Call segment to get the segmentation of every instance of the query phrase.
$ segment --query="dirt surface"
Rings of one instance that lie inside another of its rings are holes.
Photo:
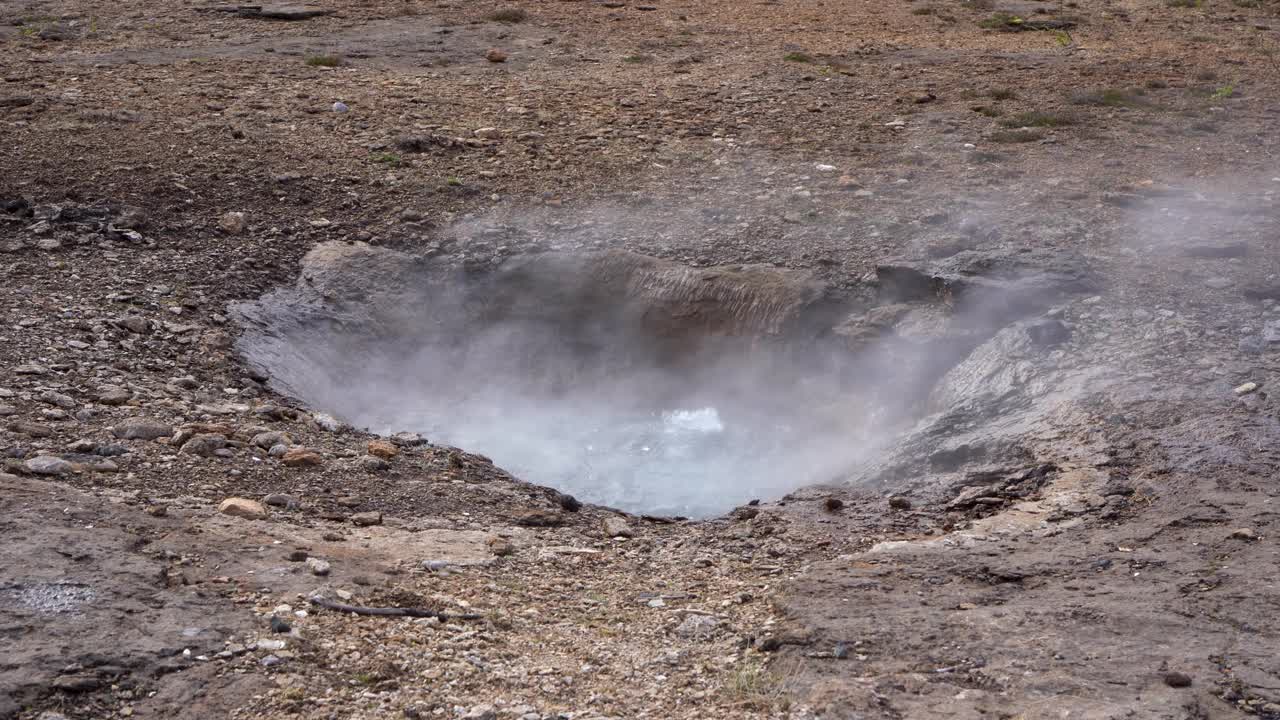
[[[1280,718],[1276,572],[1278,412],[1269,388],[1280,369],[1277,121],[1280,117],[1280,8],[1271,0],[1100,3],[802,0],[775,2],[320,2],[309,12],[203,3],[20,0],[0,6],[0,279],[0,600],[0,717],[821,718]],[[870,458],[820,485],[702,522],[628,516],[513,479],[482,456],[404,435],[378,439],[273,388],[270,369],[243,363],[231,306],[298,281],[303,256],[328,241],[384,247],[474,273],[495,272],[514,256],[539,251],[625,250],[701,267],[754,263],[806,271],[850,313],[837,332],[854,352],[883,352],[881,394],[900,422]],[[445,617],[362,616],[312,606],[311,596],[362,607],[413,608]]]

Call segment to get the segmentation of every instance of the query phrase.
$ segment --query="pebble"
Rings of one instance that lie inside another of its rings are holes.
[[[273,615],[270,620],[270,627],[273,633],[287,633],[291,632],[292,628],[288,622],[277,616]]]
[[[1240,528],[1233,531],[1230,535],[1231,538],[1249,541],[1254,541],[1259,539],[1259,536],[1256,531],[1251,528]]]
[[[889,498],[888,502],[890,509],[903,510],[909,510],[913,507],[911,502],[907,497],[896,496]]]
[[[274,654],[270,654],[262,658],[259,662],[264,667],[274,667],[283,663],[283,660]]]
[[[1174,671],[1166,673],[1163,678],[1166,685],[1175,688],[1180,688],[1189,687],[1192,683],[1192,678],[1184,673]]]
[[[1211,289],[1224,289],[1232,285],[1233,281],[1227,278],[1219,277],[1207,279],[1204,284]]]
[[[326,576],[330,574],[331,566],[329,562],[315,557],[308,557],[305,563],[314,576]]]
[[[251,499],[239,497],[232,497],[223,500],[218,509],[220,513],[235,517],[247,519],[262,519],[267,517],[267,510],[263,505]]]
[[[349,106],[344,103],[340,101],[336,101],[332,107],[333,112],[340,113],[345,113],[349,111]]]
[[[504,63],[508,58],[507,54],[504,52],[495,48],[488,50],[485,56],[488,61],[492,63]]]
[[[361,468],[370,472],[381,472],[390,468],[390,463],[385,459],[371,455],[367,455],[359,458],[358,463]]]
[[[123,387],[108,385],[100,388],[96,399],[100,404],[111,406],[117,406],[124,405],[132,399],[133,393]]]
[[[40,394],[39,399],[43,402],[65,409],[69,409],[74,408],[77,404],[75,400],[69,396],[64,394],[51,391],[45,391]]]

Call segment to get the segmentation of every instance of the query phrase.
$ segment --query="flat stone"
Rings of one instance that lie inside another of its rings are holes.
[[[690,614],[673,630],[677,636],[688,639],[705,640],[713,636],[719,625],[719,620],[711,616],[699,614]]]
[[[119,439],[138,440],[153,440],[163,437],[167,437],[173,435],[173,427],[154,419],[145,417],[133,417],[118,422],[112,428],[113,435]]]
[[[382,512],[372,511],[368,512],[357,513],[351,516],[352,522],[358,526],[374,526],[383,524],[383,517]]]
[[[280,445],[291,446],[294,442],[288,433],[281,431],[267,431],[254,435],[250,442],[256,447],[264,449],[269,449],[275,446]]]
[[[127,403],[133,398],[133,393],[125,388],[111,385],[101,387],[96,400],[101,404],[111,406],[119,406]]]
[[[248,519],[261,519],[266,518],[268,513],[265,507],[256,501],[250,499],[238,497],[224,499],[219,506],[219,512],[230,516]]]
[[[39,456],[25,461],[24,466],[29,472],[39,475],[59,476],[71,473],[74,469],[74,464],[54,456]]]
[[[286,466],[295,467],[318,467],[324,464],[323,458],[316,452],[303,448],[296,447],[288,450],[282,457],[282,461]]]

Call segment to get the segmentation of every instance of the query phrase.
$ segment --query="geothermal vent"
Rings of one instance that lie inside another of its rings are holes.
[[[276,387],[356,426],[379,432],[415,430],[432,440],[488,455],[520,478],[561,489],[587,500],[635,511],[697,516],[720,512],[750,498],[779,494],[802,484],[827,479],[853,459],[863,414],[850,412],[856,378],[830,329],[847,311],[807,274],[759,267],[697,269],[624,252],[534,255],[510,260],[497,270],[470,273],[451,263],[360,245],[328,244],[308,254],[298,285],[238,308],[246,329],[240,346],[247,360],[267,373]]]
[[[243,327],[240,351],[281,390],[354,425],[377,432],[418,431],[434,442],[483,453],[520,478],[563,490],[589,501],[643,513],[700,516],[722,512],[751,498],[777,496],[795,488],[842,477],[900,422],[937,406],[937,379],[1012,319],[1040,310],[1054,297],[1080,289],[1078,276],[1026,268],[1026,258],[962,253],[929,270],[892,264],[880,267],[879,296],[855,301],[839,296],[807,273],[754,266],[695,268],[626,252],[544,253],[510,259],[494,270],[471,271],[446,258],[426,259],[382,248],[336,243],[319,246],[306,257],[298,284],[236,308]],[[980,387],[987,376],[961,378]]]

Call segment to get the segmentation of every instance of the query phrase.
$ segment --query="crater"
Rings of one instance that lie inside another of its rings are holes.
[[[1018,279],[1013,314],[1007,298],[993,305],[990,283],[979,283],[982,312],[956,313],[959,283],[921,273],[918,283],[899,265],[886,266],[880,293],[837,290],[804,271],[755,266],[696,268],[627,252],[547,253],[510,258],[496,268],[470,269],[444,257],[426,258],[359,244],[332,243],[319,246],[306,256],[298,283],[235,309],[243,328],[239,347],[246,361],[267,375],[274,388],[360,428],[384,434],[417,430],[434,442],[485,454],[520,479],[566,491],[586,501],[639,513],[693,517],[716,515],[754,498],[776,498],[798,487],[840,479],[927,407],[932,383],[1012,315],[1028,312],[1026,282]],[[1000,307],[1000,323],[991,323],[993,306]]]

